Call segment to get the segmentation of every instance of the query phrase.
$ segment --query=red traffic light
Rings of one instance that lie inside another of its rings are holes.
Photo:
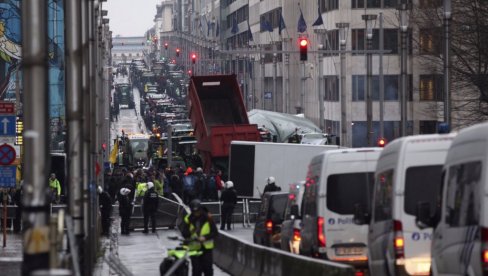
[[[192,64],[195,64],[196,60],[196,54],[192,54],[191,58],[192,60]]]
[[[308,59],[307,50],[308,52],[308,39],[306,38],[299,38],[300,54],[300,61],[307,61]]]
[[[176,56],[179,57],[180,51],[180,50],[178,47],[176,50]]]
[[[168,49],[168,43],[165,43],[164,45],[165,49]]]
[[[188,75],[192,75],[192,70],[188,70]]]
[[[383,147],[387,144],[387,140],[384,138],[379,138],[377,141],[377,146],[379,147]]]

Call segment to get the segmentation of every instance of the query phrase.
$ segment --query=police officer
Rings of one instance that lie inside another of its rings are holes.
[[[56,177],[55,173],[51,173],[49,180],[49,185],[51,192],[51,199],[52,203],[59,203],[59,200],[61,192],[61,186],[59,181]]]
[[[101,186],[98,186],[99,200],[99,202],[101,217],[102,235],[107,236],[109,236],[110,231],[110,226],[111,222],[110,219],[112,211],[112,203],[110,195],[106,192],[105,192]]]
[[[130,219],[132,212],[132,202],[129,197],[130,192],[132,191],[126,188],[121,188],[119,194],[118,193],[119,209],[119,213],[121,217],[121,234],[124,235],[129,235],[130,233],[129,229],[130,227]]]
[[[143,202],[144,228],[143,233],[148,233],[148,228],[149,218],[151,218],[152,228],[152,233],[156,233],[156,220],[155,216],[158,206],[158,195],[156,191],[155,190],[153,182],[148,182],[147,184],[147,188],[148,188],[144,195]]]
[[[235,206],[237,202],[237,194],[232,181],[227,181],[225,184],[225,190],[223,191],[220,199],[222,203],[222,219],[221,223],[220,230],[224,230],[226,224],[227,226],[227,230],[231,230],[232,214]]]
[[[269,192],[281,191],[281,188],[275,184],[275,178],[272,176],[271,176],[266,179],[266,183],[267,185],[265,186],[264,193]]]
[[[218,235],[218,231],[213,220],[202,206],[200,200],[195,199],[190,202],[189,206],[191,210],[191,214],[185,216],[182,232],[184,238],[191,240],[188,245],[190,250],[202,251],[201,255],[191,257],[192,265],[192,276],[199,276],[203,273],[205,276],[209,276],[213,275],[213,263],[212,250],[214,247],[214,238]]]

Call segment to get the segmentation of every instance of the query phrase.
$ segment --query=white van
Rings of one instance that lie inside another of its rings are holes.
[[[368,237],[369,251],[369,266],[371,275],[428,275],[431,263],[430,252],[432,236],[432,228],[420,229],[416,224],[415,218],[418,204],[427,203],[434,207],[440,197],[441,173],[447,152],[455,134],[447,134],[443,135],[433,134],[402,137],[393,141],[385,147],[379,158],[376,170],[371,219],[365,219],[366,215],[360,215],[360,210],[355,215],[355,223],[370,221]]]
[[[421,223],[427,226],[435,226],[432,245],[432,275],[488,275],[488,180],[487,176],[488,168],[488,122],[463,129],[453,141],[447,155],[443,170],[443,181],[442,202],[434,212],[434,206],[423,205],[418,212],[418,218]]]
[[[367,225],[358,226],[353,223],[353,216],[355,207],[368,208],[372,193],[376,163],[382,148],[356,148],[352,149],[329,150],[315,157],[311,161],[306,179],[305,192],[302,202],[302,219],[303,225],[301,231],[300,254],[309,255],[351,264],[357,267],[367,268]]]

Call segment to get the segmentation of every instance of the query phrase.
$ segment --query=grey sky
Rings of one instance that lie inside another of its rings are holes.
[[[144,36],[144,33],[149,29],[155,25],[153,21],[156,14],[156,5],[162,1],[160,0],[109,0],[104,3],[103,9],[108,10],[108,17],[110,20],[109,24],[114,36],[120,35],[123,36]]]

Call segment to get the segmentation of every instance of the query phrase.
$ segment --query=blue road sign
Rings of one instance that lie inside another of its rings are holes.
[[[0,136],[15,136],[16,134],[16,116],[14,115],[0,115]]]
[[[12,188],[16,187],[16,166],[0,166],[0,188]]]

